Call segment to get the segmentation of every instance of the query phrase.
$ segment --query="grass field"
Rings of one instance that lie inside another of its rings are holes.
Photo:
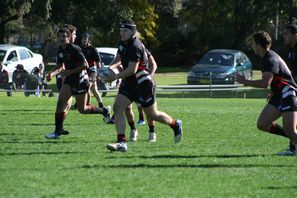
[[[65,123],[65,128],[71,131],[70,135],[58,140],[45,140],[44,135],[54,130],[54,112],[56,101],[56,97],[48,98],[25,97],[20,94],[16,94],[12,97],[6,97],[4,93],[0,93],[0,172],[0,197],[134,197],[270,197],[297,197],[297,157],[277,157],[276,153],[286,148],[288,143],[286,139],[263,133],[257,130],[255,125],[258,114],[265,103],[265,99],[220,99],[198,98],[174,98],[160,97],[158,101],[159,109],[164,111],[175,117],[183,120],[184,136],[180,144],[174,144],[172,131],[169,127],[157,123],[157,143],[150,143],[146,141],[148,133],[147,126],[139,126],[139,141],[134,143],[128,143],[128,151],[124,153],[110,153],[105,148],[106,144],[115,141],[115,131],[114,126],[103,123],[101,115],[81,115],[76,111],[71,111]],[[105,97],[105,104],[112,104],[114,97]]]

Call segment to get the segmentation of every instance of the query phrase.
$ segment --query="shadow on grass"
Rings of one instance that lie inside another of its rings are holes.
[[[0,133],[0,136],[28,136],[28,134],[26,133]]]
[[[270,186],[262,188],[263,189],[273,190],[286,189],[297,189],[297,186]]]
[[[16,156],[23,155],[21,156],[36,155],[59,155],[63,154],[61,155],[68,154],[66,155],[71,154],[84,154],[84,152],[73,152],[67,151],[61,152],[63,151],[59,152],[52,152],[40,151],[38,152],[20,152],[4,153],[0,153],[0,156]]]
[[[146,156],[120,156],[122,157],[116,156],[117,157],[113,156],[107,158],[134,158],[151,159],[162,159],[160,158],[169,159],[182,159],[182,158],[186,159],[203,158],[241,158],[258,157],[264,157],[268,155],[259,154],[261,155],[251,154],[245,154],[241,155],[237,154],[232,154],[228,155],[164,155]]]
[[[40,112],[52,112],[52,110],[46,109],[47,110],[42,109],[44,110],[40,109],[8,109],[6,110],[0,110],[0,112],[37,112],[35,111]]]
[[[14,126],[18,125],[23,126],[52,126],[55,124],[51,123],[25,123],[27,124],[22,123],[14,124],[16,123],[12,124],[7,124],[7,126]]]
[[[16,140],[10,141],[0,141],[0,143],[15,144],[76,144],[80,142],[70,142],[66,141],[68,142],[52,141],[27,141],[29,142],[23,141],[19,141],[20,139]]]
[[[87,169],[94,169],[105,168],[103,169],[110,168],[117,168],[121,169],[125,168],[129,169],[140,168],[146,168],[144,169],[151,168],[201,168],[205,169],[220,168],[259,168],[263,167],[282,168],[296,168],[297,166],[289,165],[283,165],[263,164],[146,164],[140,163],[142,164],[129,164],[109,165],[83,165],[79,167],[73,168],[72,169],[80,168]]]

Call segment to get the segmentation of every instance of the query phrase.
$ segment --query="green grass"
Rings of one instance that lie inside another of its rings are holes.
[[[115,126],[103,124],[101,115],[81,115],[76,111],[71,111],[65,123],[65,128],[71,131],[70,135],[58,140],[45,140],[44,135],[54,130],[54,112],[56,101],[56,97],[48,98],[25,97],[20,94],[16,94],[12,97],[6,97],[4,93],[0,93],[1,102],[0,107],[0,197],[134,197],[281,197],[297,197],[296,157],[279,157],[274,154],[289,146],[286,139],[258,131],[255,126],[258,115],[265,103],[265,99],[220,99],[198,98],[173,98],[159,97],[158,102],[159,109],[164,111],[176,118],[183,119],[184,137],[180,144],[174,144],[172,131],[169,127],[157,123],[157,142],[153,145],[146,141],[148,133],[147,126],[139,126],[139,141],[132,143],[128,142],[128,151],[124,153],[110,153],[105,148],[106,144],[115,141]],[[105,104],[112,104],[114,97],[105,97]]]

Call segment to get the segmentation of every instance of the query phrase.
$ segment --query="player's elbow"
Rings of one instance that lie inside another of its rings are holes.
[[[270,87],[270,83],[266,82],[265,81],[262,85],[262,88],[269,88]]]

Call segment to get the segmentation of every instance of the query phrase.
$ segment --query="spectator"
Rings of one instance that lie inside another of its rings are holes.
[[[26,77],[28,74],[28,73],[25,69],[24,71],[24,66],[22,64],[18,64],[16,67],[16,69],[13,73],[13,77],[12,77],[14,89],[17,90],[23,90],[24,88],[25,81]]]
[[[12,96],[11,87],[9,85],[9,81],[8,72],[5,70],[4,70],[2,62],[0,60],[0,88],[7,90],[8,90],[7,92],[7,96]]]
[[[40,93],[39,92],[40,88],[39,79],[39,70],[40,69],[36,68],[32,70],[31,74],[28,74],[25,79],[24,88],[24,93],[27,97],[32,94],[35,94],[36,97],[40,97]]]

